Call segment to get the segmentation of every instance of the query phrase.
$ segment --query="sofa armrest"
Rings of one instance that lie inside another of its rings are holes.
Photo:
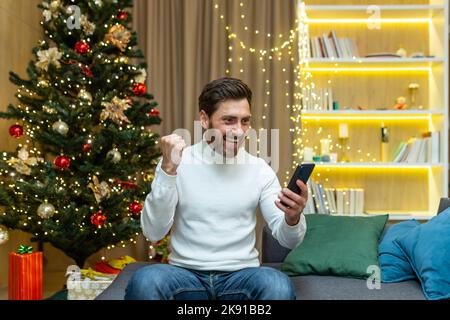
[[[262,238],[262,263],[279,263],[283,262],[286,257],[291,250],[280,245],[278,241],[272,236],[272,231],[266,224],[263,229]]]
[[[441,213],[442,212],[448,208],[450,207],[450,198],[441,198],[440,201],[438,210],[437,214]]]

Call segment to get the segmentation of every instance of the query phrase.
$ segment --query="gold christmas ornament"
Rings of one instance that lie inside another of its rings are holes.
[[[87,102],[92,102],[93,99],[91,94],[86,90],[85,89],[81,89],[79,93],[78,94],[78,98],[79,98],[84,101]]]
[[[48,219],[52,217],[53,216],[55,212],[55,207],[51,204],[46,202],[44,203],[43,203],[38,207],[37,212],[38,216],[44,219]]]
[[[54,1],[47,2],[43,1],[42,5],[45,9],[42,14],[45,19],[46,22],[48,22],[53,18],[57,18],[59,15],[59,11],[58,11],[61,6],[60,0],[52,0]]]
[[[38,81],[38,86],[42,88],[48,88],[49,86],[49,82],[47,81],[48,80],[42,79]]]
[[[11,159],[7,160],[7,163],[11,166],[18,172],[25,175],[30,175],[31,173],[31,168],[28,166],[33,166],[37,165],[39,161],[43,161],[43,159],[41,158],[33,157],[29,157],[29,154],[27,150],[27,146],[25,144],[18,152],[18,158],[16,158],[12,157]]]
[[[56,68],[60,68],[61,66],[60,61],[59,61],[62,57],[62,53],[58,51],[58,48],[54,47],[47,50],[39,50],[37,53],[38,58],[38,62],[35,63],[36,67],[41,69],[47,71],[50,64],[53,64]]]
[[[0,225],[0,245],[4,244],[5,243],[9,240],[9,235],[8,230],[4,227]]]
[[[55,122],[52,127],[54,131],[62,135],[67,135],[67,134],[69,130],[69,126],[64,122],[60,120],[56,122]]]
[[[108,152],[106,156],[107,158],[108,159],[114,163],[116,163],[120,162],[121,158],[121,154],[120,153],[117,149],[113,149]]]
[[[96,27],[94,23],[90,22],[86,16],[85,15],[81,15],[80,19],[80,23],[83,29],[83,31],[87,36],[94,34]]]
[[[126,29],[123,25],[118,24],[111,27],[106,35],[104,40],[109,42],[116,46],[118,49],[122,51],[122,52],[126,50],[127,46],[130,41],[131,36],[131,32]]]
[[[121,56],[115,59],[115,63],[119,63],[128,64],[129,60],[128,57],[124,56]]]
[[[146,182],[151,182],[154,178],[154,174],[150,172],[148,172],[143,175],[143,180]]]
[[[124,113],[125,109],[126,110],[132,107],[129,104],[129,100],[125,99],[121,99],[117,97],[114,97],[111,102],[103,102],[102,105],[105,109],[101,112],[100,117],[101,121],[105,121],[108,118],[117,124],[121,124],[121,122],[130,123],[129,119],[128,119]]]
[[[88,186],[94,193],[95,198],[98,204],[99,203],[101,202],[103,198],[107,198],[110,196],[111,192],[110,188],[106,181],[102,181],[100,184],[97,176],[93,176],[92,181]]]

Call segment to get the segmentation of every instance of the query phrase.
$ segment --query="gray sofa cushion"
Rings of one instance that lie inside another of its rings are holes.
[[[327,276],[298,276],[291,278],[296,290],[297,300],[404,300],[425,300],[420,285],[417,281],[408,281],[400,283],[390,284],[381,284],[381,289],[368,289],[365,280]],[[127,266],[107,289],[96,298],[96,300],[123,300],[125,295],[125,289],[133,273],[140,268],[150,264],[151,263],[134,263]],[[263,265],[279,269],[282,263],[268,263]]]

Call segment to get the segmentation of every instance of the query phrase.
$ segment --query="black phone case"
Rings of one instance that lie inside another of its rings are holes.
[[[300,189],[296,183],[297,179],[299,179],[304,183],[306,184],[308,180],[314,169],[315,165],[313,164],[302,164],[297,167],[288,185],[288,189],[298,194],[302,194]]]

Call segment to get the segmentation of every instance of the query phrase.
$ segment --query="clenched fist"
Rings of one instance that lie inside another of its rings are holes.
[[[167,174],[172,175],[177,175],[177,169],[181,161],[182,153],[186,145],[182,137],[176,134],[171,135],[165,136],[161,138],[161,145],[163,156],[162,164],[161,167]]]

